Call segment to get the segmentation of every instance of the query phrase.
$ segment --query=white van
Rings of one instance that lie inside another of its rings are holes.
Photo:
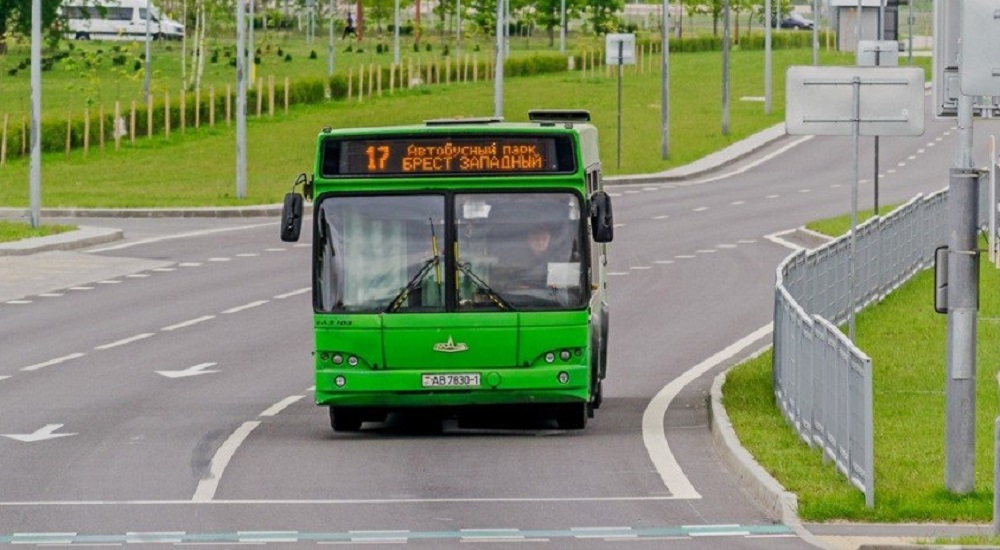
[[[146,13],[149,4],[152,17],[149,22],[150,37],[162,39],[181,39],[184,35],[184,26],[179,22],[164,17],[156,7],[144,0],[66,0],[61,7],[61,14],[65,21],[65,33],[68,37],[80,40],[100,39],[111,40],[144,40],[146,35]]]

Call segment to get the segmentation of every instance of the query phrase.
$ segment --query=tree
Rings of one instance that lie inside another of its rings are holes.
[[[586,0],[586,5],[589,10],[590,21],[593,29],[596,34],[605,34],[613,31],[617,29],[618,25],[616,14],[623,9],[623,0]]]
[[[7,48],[6,39],[13,34],[20,34],[24,36],[30,36],[31,30],[31,10],[32,0],[0,0],[0,55],[6,54]],[[61,0],[41,0],[42,28],[47,29],[50,39],[58,39],[58,32],[51,27],[57,16],[57,11]]]
[[[560,21],[560,13],[562,0],[537,0],[536,9],[537,11],[538,23],[545,28],[548,33],[550,47],[554,46],[555,33],[555,29],[558,28]],[[565,0],[566,10],[566,18],[564,22],[567,26],[570,18],[579,16],[581,5],[581,0]]]

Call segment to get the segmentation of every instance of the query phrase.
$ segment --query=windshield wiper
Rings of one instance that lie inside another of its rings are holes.
[[[484,292],[497,307],[502,310],[509,310],[513,312],[514,308],[510,303],[494,290],[480,277],[473,272],[469,263],[456,262],[456,267],[473,281],[477,286],[480,291]]]
[[[439,264],[439,256],[434,256],[424,262],[419,270],[398,295],[394,298],[390,304],[385,310],[386,313],[391,313],[397,311],[402,305],[411,293],[415,290],[422,284],[423,280],[431,270]]]

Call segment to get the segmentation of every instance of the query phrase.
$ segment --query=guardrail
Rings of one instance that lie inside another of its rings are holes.
[[[854,303],[849,305],[849,233],[815,250],[796,252],[784,260],[776,270],[774,325],[773,381],[776,400],[786,418],[808,445],[818,447],[854,485],[864,493],[867,508],[874,507],[874,481],[872,360],[834,325],[846,322],[852,306],[856,311],[881,300],[919,271],[932,265],[935,247],[947,244],[948,197],[946,189],[925,197],[921,194],[884,217],[872,219],[858,227],[855,242],[855,274]],[[989,204],[985,190],[988,179],[980,178],[980,221],[989,218]]]

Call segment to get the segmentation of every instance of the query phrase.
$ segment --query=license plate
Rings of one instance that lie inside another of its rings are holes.
[[[422,387],[476,387],[480,386],[480,374],[476,373],[459,373],[455,374],[422,374]]]

